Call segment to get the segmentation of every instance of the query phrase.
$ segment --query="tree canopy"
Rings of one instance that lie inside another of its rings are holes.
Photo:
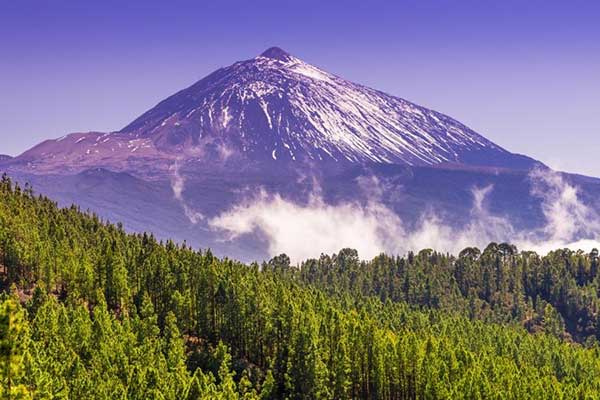
[[[198,251],[185,244],[159,241],[150,234],[133,234],[76,207],[60,208],[47,198],[35,196],[29,187],[21,188],[5,176],[0,185],[0,398],[265,399],[454,399],[493,398],[497,399],[596,398],[600,396],[600,346],[598,252],[586,253],[560,249],[543,256],[518,250],[509,244],[490,244],[485,250],[467,248],[457,256],[426,250],[401,257],[381,255],[370,261],[361,261],[355,250],[347,249],[293,266],[284,254],[260,265],[215,258],[209,250]]]

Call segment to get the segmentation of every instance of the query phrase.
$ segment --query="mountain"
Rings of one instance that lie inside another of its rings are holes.
[[[153,173],[166,172],[174,160],[190,159],[219,161],[229,157],[244,162],[252,161],[305,162],[379,163],[418,166],[447,165],[456,164],[517,169],[528,169],[537,163],[530,158],[510,153],[452,118],[391,95],[345,80],[309,64],[274,46],[254,58],[218,70],[191,86],[164,100],[118,132],[106,133],[99,132],[79,133],[42,143],[18,157],[32,169],[41,169],[45,172],[71,170],[76,171],[91,167],[109,167],[116,170],[135,171],[153,159]]]
[[[7,161],[13,158],[12,157],[12,156],[1,154],[0,155],[0,162]]]
[[[74,202],[107,218],[120,220],[131,231],[151,230],[160,237],[186,240],[194,245],[213,248],[217,253],[247,260],[272,256],[272,233],[262,232],[260,227],[233,238],[214,229],[210,221],[233,209],[237,209],[266,194],[280,196],[291,204],[306,207],[317,198],[326,205],[354,204],[369,208],[375,201],[401,218],[407,230],[423,221],[423,216],[433,212],[452,228],[464,226],[473,218],[474,189],[493,188],[485,202],[489,210],[506,219],[517,229],[539,230],[547,221],[546,210],[530,178],[530,170],[544,167],[542,163],[526,156],[512,153],[448,116],[374,89],[344,79],[303,61],[275,46],[255,57],[220,69],[164,100],[118,131],[74,133],[41,143],[15,158],[0,163],[0,167],[19,180],[31,182],[37,190],[54,198],[64,205]],[[587,208],[600,209],[600,180],[572,175],[564,175],[565,182],[574,187]]]
[[[217,71],[188,88],[170,97],[145,113],[123,129],[121,133],[149,139],[160,149],[178,152],[199,146],[203,148],[210,145],[229,153],[240,154],[252,159],[270,159],[286,161],[315,161],[328,160],[361,163],[367,162],[415,165],[431,165],[445,163],[460,163],[511,167],[530,167],[533,160],[511,154],[452,118],[401,99],[337,77],[274,47],[269,49],[254,59],[243,61]]]

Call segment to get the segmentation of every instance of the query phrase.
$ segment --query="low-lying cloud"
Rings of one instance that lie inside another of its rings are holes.
[[[229,233],[229,239],[258,230],[262,231],[268,239],[269,253],[273,255],[285,252],[295,261],[317,256],[321,253],[330,253],[339,251],[341,247],[349,247],[357,249],[364,256],[376,255],[383,250],[393,248],[395,239],[403,236],[402,222],[398,216],[386,207],[374,202],[363,206],[351,203],[332,205],[326,204],[319,196],[313,195],[307,204],[300,205],[284,199],[278,194],[272,195],[262,191],[256,198],[249,202],[235,207],[229,211],[211,220],[210,225]]]
[[[179,169],[180,167],[178,162],[176,162],[170,167],[171,177],[171,189],[172,189],[174,198],[179,202],[183,209],[186,216],[191,223],[196,224],[204,219],[204,215],[196,211],[191,207],[187,204],[183,197],[183,192],[185,185],[185,178],[180,174]]]
[[[363,258],[371,258],[382,252],[401,254],[426,248],[457,254],[460,250],[470,246],[484,247],[491,242],[509,241],[521,249],[545,253],[554,249],[567,247],[589,251],[594,247],[600,247],[600,228],[598,215],[580,200],[577,188],[565,181],[561,174],[546,169],[536,169],[530,173],[532,195],[540,198],[541,206],[546,222],[540,229],[525,232],[516,230],[507,218],[490,213],[486,206],[486,201],[493,191],[493,186],[472,189],[473,203],[468,224],[459,229],[452,228],[432,211],[421,217],[415,228],[407,230],[399,216],[383,204],[376,195],[364,204],[348,202],[333,205],[325,203],[319,194],[313,194],[306,203],[297,203],[283,198],[278,194],[270,194],[261,190],[257,195],[209,221],[210,226],[225,233],[228,239],[234,239],[242,235],[260,231],[267,237],[268,251],[272,256],[284,252],[295,262],[318,256],[322,253],[334,253],[345,247],[355,248]]]
[[[540,253],[546,253],[554,249],[561,248],[579,249],[589,251],[593,248],[600,248],[600,218],[597,212],[581,201],[578,188],[565,181],[563,175],[550,170],[537,168],[528,175],[532,183],[531,194],[541,199],[541,206],[546,222],[545,226],[527,237],[522,238],[516,243],[522,248],[536,251]]]

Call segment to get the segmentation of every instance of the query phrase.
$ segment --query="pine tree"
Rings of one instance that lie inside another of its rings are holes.
[[[23,364],[28,340],[29,329],[24,310],[19,305],[14,299],[10,298],[3,301],[0,305],[0,381],[2,384],[0,387],[0,398],[15,399],[28,399],[32,396],[29,391],[21,382],[24,370]]]

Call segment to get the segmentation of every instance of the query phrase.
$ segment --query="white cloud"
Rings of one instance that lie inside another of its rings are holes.
[[[532,184],[531,194],[541,199],[541,207],[546,220],[546,225],[528,238],[522,238],[518,244],[522,248],[536,251],[543,254],[555,249],[562,248],[578,249],[589,251],[594,248],[600,248],[600,219],[597,213],[581,201],[578,188],[568,183],[561,174],[551,170],[538,168],[529,174]]]
[[[599,231],[598,224],[598,215],[580,200],[577,188],[567,183],[561,174],[551,171],[538,168],[529,173],[532,183],[532,194],[542,199],[542,209],[547,221],[544,231],[550,240],[557,241],[565,241],[580,236],[598,236]]]
[[[196,224],[204,219],[204,215],[196,211],[187,204],[183,197],[183,192],[185,185],[185,179],[179,172],[179,162],[176,161],[170,168],[171,176],[171,188],[173,192],[174,197],[181,205],[187,218],[192,224]]]
[[[387,208],[377,203],[370,203],[363,207],[352,203],[333,205],[325,204],[319,196],[312,196],[307,204],[298,204],[284,199],[278,194],[270,195],[262,190],[255,198],[213,219],[209,222],[212,227],[221,229],[229,233],[230,239],[259,230],[267,236],[271,255],[286,253],[295,261],[318,256],[322,253],[331,253],[339,251],[343,247],[356,248],[363,257],[373,257],[385,249],[391,248],[394,237],[400,237],[404,235],[400,218]]]
[[[362,258],[370,259],[381,252],[401,254],[426,248],[456,254],[465,247],[474,246],[482,248],[493,241],[498,242],[509,241],[520,248],[545,253],[550,250],[564,247],[579,248],[588,251],[595,247],[600,247],[600,225],[590,221],[598,221],[597,215],[579,199],[577,189],[565,181],[559,173],[541,169],[531,172],[532,194],[540,198],[542,210],[547,222],[541,229],[529,232],[517,232],[507,218],[491,214],[486,207],[486,201],[493,192],[493,186],[473,189],[473,204],[468,222],[462,229],[452,229],[432,211],[422,216],[415,229],[407,231],[401,219],[378,199],[382,192],[374,178],[369,186],[374,196],[365,204],[352,203],[326,204],[319,194],[313,194],[307,203],[298,203],[261,191],[254,197],[209,221],[210,227],[223,231],[232,239],[244,234],[260,231],[267,237],[270,255],[285,253],[295,262],[318,256],[322,253],[334,253],[345,247],[356,248]]]

